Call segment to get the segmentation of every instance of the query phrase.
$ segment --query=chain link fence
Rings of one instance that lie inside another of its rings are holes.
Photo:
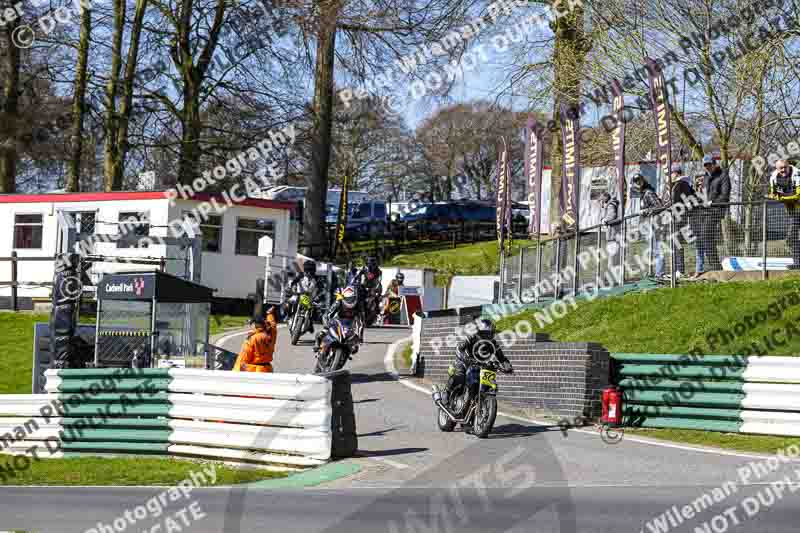
[[[768,270],[796,269],[800,263],[800,206],[773,201],[745,202],[700,206],[687,210],[668,208],[646,213],[636,213],[609,225],[597,225],[563,237],[541,241],[539,245],[521,249],[519,255],[508,258],[505,264],[505,286],[502,291],[501,301],[529,303],[554,296],[560,287],[560,296],[579,293],[591,287],[610,288],[654,278],[673,285],[693,275],[722,270],[739,271],[760,271],[764,280]]]

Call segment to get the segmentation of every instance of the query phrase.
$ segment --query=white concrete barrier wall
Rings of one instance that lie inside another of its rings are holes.
[[[499,276],[454,276],[451,281],[447,300],[447,307],[451,309],[459,307],[470,307],[480,305],[492,304],[494,296],[494,283],[499,281]]]
[[[332,454],[332,382],[324,377],[302,374],[265,374],[215,371],[196,369],[170,369],[166,398],[162,400],[161,411],[167,408],[169,454],[304,467],[322,463],[330,459]],[[77,418],[67,419],[56,417],[49,420],[42,419],[42,408],[71,394],[58,389],[72,378],[59,376],[57,370],[47,370],[46,394],[30,395],[0,395],[0,439],[5,435],[14,435],[17,427],[32,419],[37,429],[26,433],[23,440],[11,440],[0,447],[5,453],[20,453],[36,442],[58,436],[68,422],[74,423]],[[142,422],[141,418],[127,417],[129,421]]]

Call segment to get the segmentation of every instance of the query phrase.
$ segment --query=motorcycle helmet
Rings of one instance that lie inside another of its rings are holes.
[[[398,284],[403,284],[404,280],[404,274],[398,272],[395,278],[397,280]]]
[[[342,302],[343,307],[349,310],[353,309],[355,306],[357,301],[357,297],[356,292],[353,287],[349,286],[342,290],[338,297]]]
[[[303,267],[303,271],[306,275],[311,276],[317,275],[316,274],[316,262],[312,260],[308,260],[304,262]]]
[[[642,174],[638,173],[633,176],[632,181],[632,188],[634,191],[641,192],[647,182],[645,177]]]
[[[477,331],[476,332],[479,338],[488,340],[493,338],[495,333],[495,326],[494,322],[488,319],[482,319],[477,322],[476,327]]]

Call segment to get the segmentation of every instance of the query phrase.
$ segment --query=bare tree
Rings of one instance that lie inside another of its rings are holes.
[[[110,73],[106,88],[104,169],[104,190],[121,190],[123,183],[123,177],[129,142],[128,140],[139,54],[139,49],[144,19],[149,0],[136,0],[134,16],[129,29],[130,36],[124,74],[121,77],[122,63],[122,46],[127,25],[126,15],[127,11],[127,0],[114,0],[114,15]],[[121,103],[116,101],[121,97]]]
[[[2,100],[0,100],[0,193],[13,193],[16,189],[16,178],[18,155],[16,146],[17,136],[21,118],[19,106],[20,86],[20,49],[15,43],[12,38],[20,24],[19,18],[14,18],[0,28],[0,87],[2,87]],[[0,3],[0,11],[7,12],[11,7],[11,2],[3,0]]]

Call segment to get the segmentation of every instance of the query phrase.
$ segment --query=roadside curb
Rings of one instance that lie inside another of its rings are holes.
[[[351,461],[342,461],[328,464],[303,472],[288,476],[285,478],[265,480],[237,485],[227,486],[233,488],[244,487],[248,489],[266,490],[279,489],[294,489],[310,487],[333,481],[356,474],[361,470],[361,466]]]

